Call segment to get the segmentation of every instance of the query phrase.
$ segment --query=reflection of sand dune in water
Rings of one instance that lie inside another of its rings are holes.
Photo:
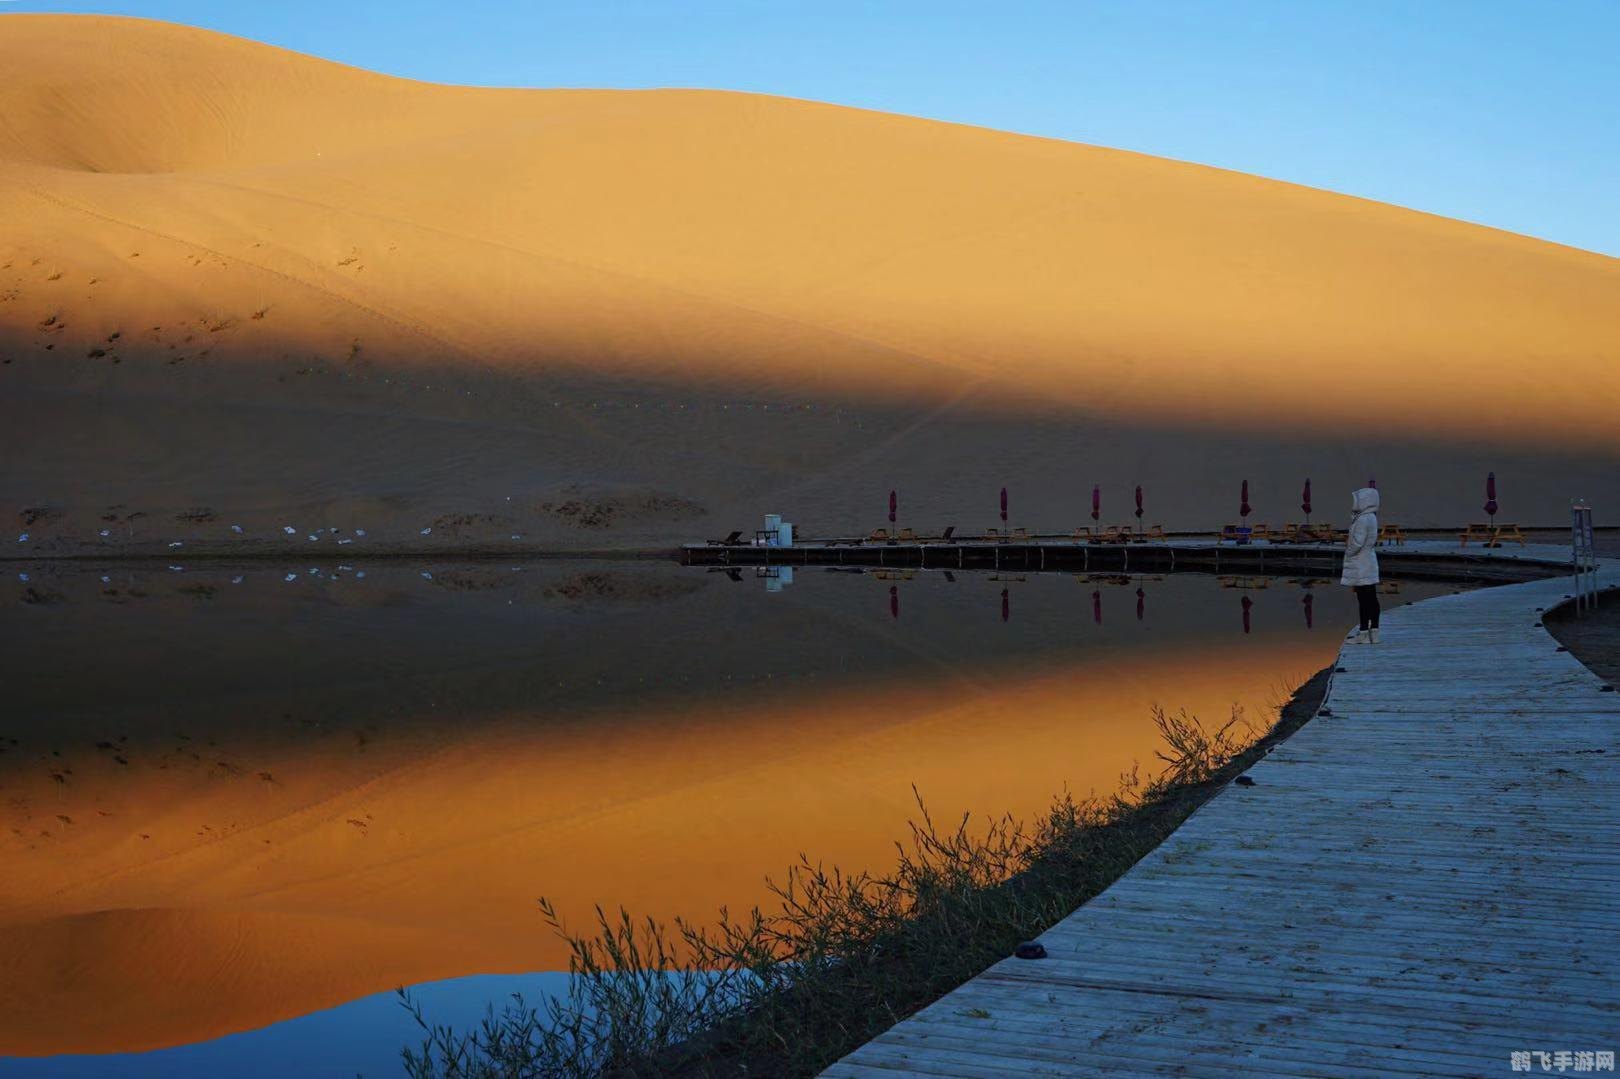
[[[1097,481],[1120,491],[1141,480],[1166,520],[1209,526],[1228,516],[1236,479],[1250,477],[1261,513],[1282,518],[1307,472],[1323,494],[1380,476],[1406,522],[1454,521],[1476,511],[1478,477],[1494,467],[1519,516],[1555,520],[1570,491],[1614,491],[1620,263],[1608,258],[1375,203],[1142,155],[805,102],[720,92],[486,91],[394,80],[206,32],[133,20],[9,15],[0,45],[0,353],[0,501],[55,503],[68,511],[41,536],[94,538],[99,514],[114,504],[146,513],[147,539],[212,536],[171,519],[200,503],[265,534],[285,515],[367,517],[380,537],[403,543],[445,513],[490,517],[458,538],[579,544],[677,538],[781,509],[824,532],[863,524],[891,485],[907,490],[906,511],[958,524],[1010,481],[1025,524],[1072,527],[1077,489]],[[538,508],[565,501],[572,485],[589,508],[570,519]]]
[[[29,773],[8,780],[0,931],[0,1053],[135,1049],[187,1041],[258,1025],[406,982],[460,974],[557,968],[567,959],[543,928],[533,900],[544,892],[580,925],[596,901],[642,912],[707,916],[719,905],[764,901],[761,875],[782,870],[801,852],[849,866],[886,866],[913,810],[907,783],[915,781],[942,820],[963,809],[1033,811],[1059,788],[1110,790],[1133,759],[1150,765],[1154,739],[1146,712],[1149,701],[1184,704],[1208,716],[1224,715],[1235,696],[1262,710],[1281,672],[1304,672],[1321,663],[1324,641],[1208,650],[1193,664],[1176,653],[995,675],[976,686],[952,678],[926,686],[802,692],[770,700],[657,709],[549,726],[541,739],[529,713],[481,722],[461,741],[380,742],[373,755],[219,740],[211,752],[238,762],[239,776],[157,767],[162,758],[81,761],[65,786]]]

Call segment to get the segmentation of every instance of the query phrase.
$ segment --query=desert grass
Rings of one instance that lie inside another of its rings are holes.
[[[755,908],[738,918],[723,908],[710,926],[596,911],[596,924],[584,934],[568,928],[547,900],[539,901],[544,920],[570,945],[570,990],[537,1006],[516,995],[469,1030],[434,1024],[404,989],[399,995],[424,1032],[419,1046],[402,1051],[407,1073],[415,1079],[530,1076],[811,1075],[1012,952],[1107,887],[1168,835],[1195,809],[1313,714],[1328,682],[1325,670],[1297,689],[1269,732],[1260,732],[1237,710],[1221,725],[1208,726],[1192,715],[1155,710],[1161,768],[1146,782],[1134,767],[1107,798],[1058,796],[1041,816],[1028,822],[1004,815],[974,829],[968,816],[941,827],[917,795],[917,817],[888,874],[848,873],[804,858],[770,886],[781,908],[774,914]]]

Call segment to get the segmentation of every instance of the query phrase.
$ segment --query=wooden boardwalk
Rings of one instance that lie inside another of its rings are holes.
[[[1042,935],[1045,960],[1006,959],[835,1064],[829,1076],[1175,1075],[1511,1075],[1513,1052],[1569,1052],[1565,1073],[1594,1060],[1572,1054],[1620,1051],[1620,699],[1538,627],[1539,615],[1571,591],[1568,577],[1440,597],[1387,612],[1380,646],[1345,646],[1323,712],[1249,771],[1254,787],[1228,786],[1112,887]],[[1603,587],[1620,584],[1612,562],[1599,571]],[[1557,558],[1556,549],[1530,549],[1526,555]]]

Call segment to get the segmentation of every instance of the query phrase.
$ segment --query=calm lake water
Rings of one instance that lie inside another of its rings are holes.
[[[1348,591],[1323,580],[807,570],[714,572],[659,563],[545,562],[515,565],[8,566],[0,580],[0,862],[0,1053],[9,1076],[393,1074],[412,1027],[387,990],[423,982],[435,1018],[465,1020],[514,987],[547,992],[567,957],[535,909],[542,894],[582,926],[594,904],[693,919],[767,900],[763,881],[804,854],[849,868],[887,869],[920,792],[937,818],[1040,811],[1059,791],[1109,793],[1132,764],[1154,765],[1153,705],[1221,721],[1237,706],[1262,726],[1294,685],[1330,661],[1353,615]],[[1386,606],[1451,590],[1451,585],[1389,584]]]

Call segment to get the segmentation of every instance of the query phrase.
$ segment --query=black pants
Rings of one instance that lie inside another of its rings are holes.
[[[1379,627],[1381,608],[1377,595],[1377,585],[1362,585],[1354,587],[1359,607],[1359,630],[1366,630]]]

